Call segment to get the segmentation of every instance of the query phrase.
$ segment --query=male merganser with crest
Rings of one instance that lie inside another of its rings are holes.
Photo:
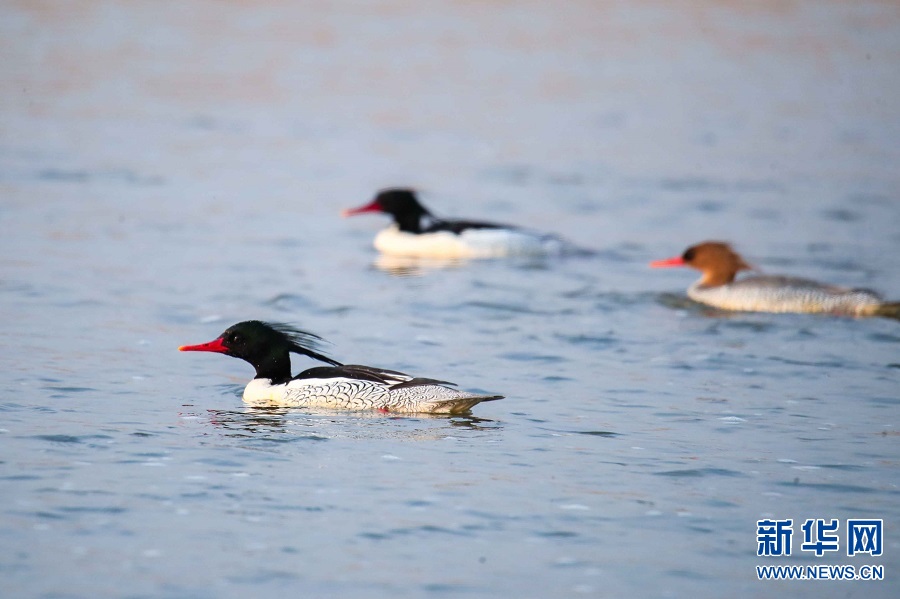
[[[388,188],[380,191],[370,203],[357,208],[344,210],[341,215],[346,216],[375,212],[387,213],[395,219],[392,225],[378,233],[374,241],[375,248],[384,254],[409,257],[466,259],[471,258],[493,258],[513,256],[536,256],[582,254],[591,253],[554,235],[535,232],[513,226],[481,221],[440,219],[436,217],[419,202],[415,191],[407,188]]]
[[[447,387],[453,383],[431,379],[414,377],[395,371],[359,365],[344,365],[317,351],[318,336],[285,325],[252,320],[233,325],[212,341],[203,344],[179,347],[179,351],[201,351],[221,353],[248,361],[256,370],[256,377],[244,388],[243,401],[254,406],[267,406],[353,410],[377,409],[388,412],[454,414],[465,413],[480,402],[500,399],[504,396],[468,393]],[[310,368],[295,376],[291,374],[290,353],[302,354],[331,365]]]
[[[707,241],[690,247],[680,256],[651,262],[651,267],[664,267],[687,266],[702,271],[702,278],[689,287],[688,296],[695,301],[724,310],[791,313],[824,313],[853,316],[883,316],[900,319],[900,302],[886,302],[875,292],[863,289],[852,289],[794,277],[762,275],[750,276],[735,281],[735,276],[740,270],[753,270],[726,242]]]

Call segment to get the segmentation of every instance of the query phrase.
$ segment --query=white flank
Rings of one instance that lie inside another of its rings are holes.
[[[385,254],[399,256],[446,259],[459,258],[494,258],[512,256],[537,256],[563,253],[565,244],[555,237],[514,229],[472,229],[464,231],[459,235],[446,231],[418,234],[402,232],[394,224],[377,234],[374,241],[375,248]]]
[[[725,310],[740,311],[794,313],[826,313],[858,316],[871,315],[880,303],[880,298],[872,292],[836,287],[798,278],[759,276],[739,280],[734,283],[711,287],[705,287],[696,282],[688,290],[688,296],[695,301]]]
[[[252,379],[244,389],[243,402],[255,407],[321,408],[343,410],[365,410],[382,409],[390,412],[411,413],[461,413],[484,400],[497,399],[497,396],[485,396],[460,391],[440,385],[419,385],[391,390],[388,385],[371,381],[340,377],[321,379],[294,379],[285,384],[272,385],[270,379]],[[398,381],[408,377],[397,377]]]

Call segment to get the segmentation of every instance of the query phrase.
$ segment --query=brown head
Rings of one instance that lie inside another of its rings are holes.
[[[739,271],[753,269],[726,242],[708,241],[690,247],[680,256],[651,262],[650,266],[656,268],[663,267],[688,266],[702,271],[701,285],[708,286],[715,286],[722,285],[732,282]]]

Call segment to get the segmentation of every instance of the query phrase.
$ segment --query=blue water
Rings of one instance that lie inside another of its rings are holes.
[[[900,562],[900,325],[892,320],[716,313],[683,299],[694,272],[650,270],[646,264],[707,238],[728,239],[761,270],[877,289],[900,300],[900,69],[900,9],[881,2],[717,3],[395,3],[276,3],[3,5],[0,9],[3,94],[0,115],[0,365],[0,565],[4,596],[55,599],[110,597],[699,597],[796,595],[894,597]],[[463,389],[502,393],[507,399],[478,406],[471,417],[435,418],[247,409],[239,398],[252,368],[224,356],[178,353],[177,346],[211,340],[231,323],[252,318],[292,322],[327,338],[334,358],[458,382]],[[599,252],[591,258],[491,261],[444,266],[380,261],[370,244],[386,218],[338,216],[387,185],[415,185],[435,213],[513,223],[554,232]],[[848,557],[844,550],[821,557],[799,550],[806,518],[883,518],[884,555]],[[758,582],[756,564],[883,564],[883,582]],[[794,518],[793,556],[757,557],[756,521]]]

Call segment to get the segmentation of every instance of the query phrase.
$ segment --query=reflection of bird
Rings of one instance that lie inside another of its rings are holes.
[[[900,302],[885,302],[874,292],[862,289],[852,289],[795,277],[758,275],[735,279],[737,272],[752,269],[727,243],[708,241],[688,248],[681,256],[651,262],[652,267],[688,266],[701,271],[703,277],[688,288],[688,296],[695,301],[725,310],[769,312],[824,313],[857,316],[885,316],[900,319]]]
[[[343,211],[344,216],[375,212],[390,213],[394,221],[392,225],[378,233],[374,241],[375,248],[385,254],[401,256],[431,258],[493,258],[511,256],[534,256],[590,253],[553,235],[535,232],[509,225],[469,220],[450,220],[438,218],[420,204],[413,189],[391,188],[380,191],[371,203],[357,208]]]
[[[221,353],[248,361],[256,370],[256,376],[244,389],[243,400],[249,404],[259,406],[308,407],[352,410],[377,409],[390,412],[458,414],[466,412],[481,401],[501,400],[502,396],[469,393],[450,388],[451,383],[423,378],[414,378],[399,372],[360,365],[344,365],[315,351],[318,336],[283,325],[252,321],[246,321],[231,326],[216,339],[204,344],[180,347],[179,351],[203,351]],[[305,355],[331,365],[310,368],[293,377],[289,356],[291,352]]]

